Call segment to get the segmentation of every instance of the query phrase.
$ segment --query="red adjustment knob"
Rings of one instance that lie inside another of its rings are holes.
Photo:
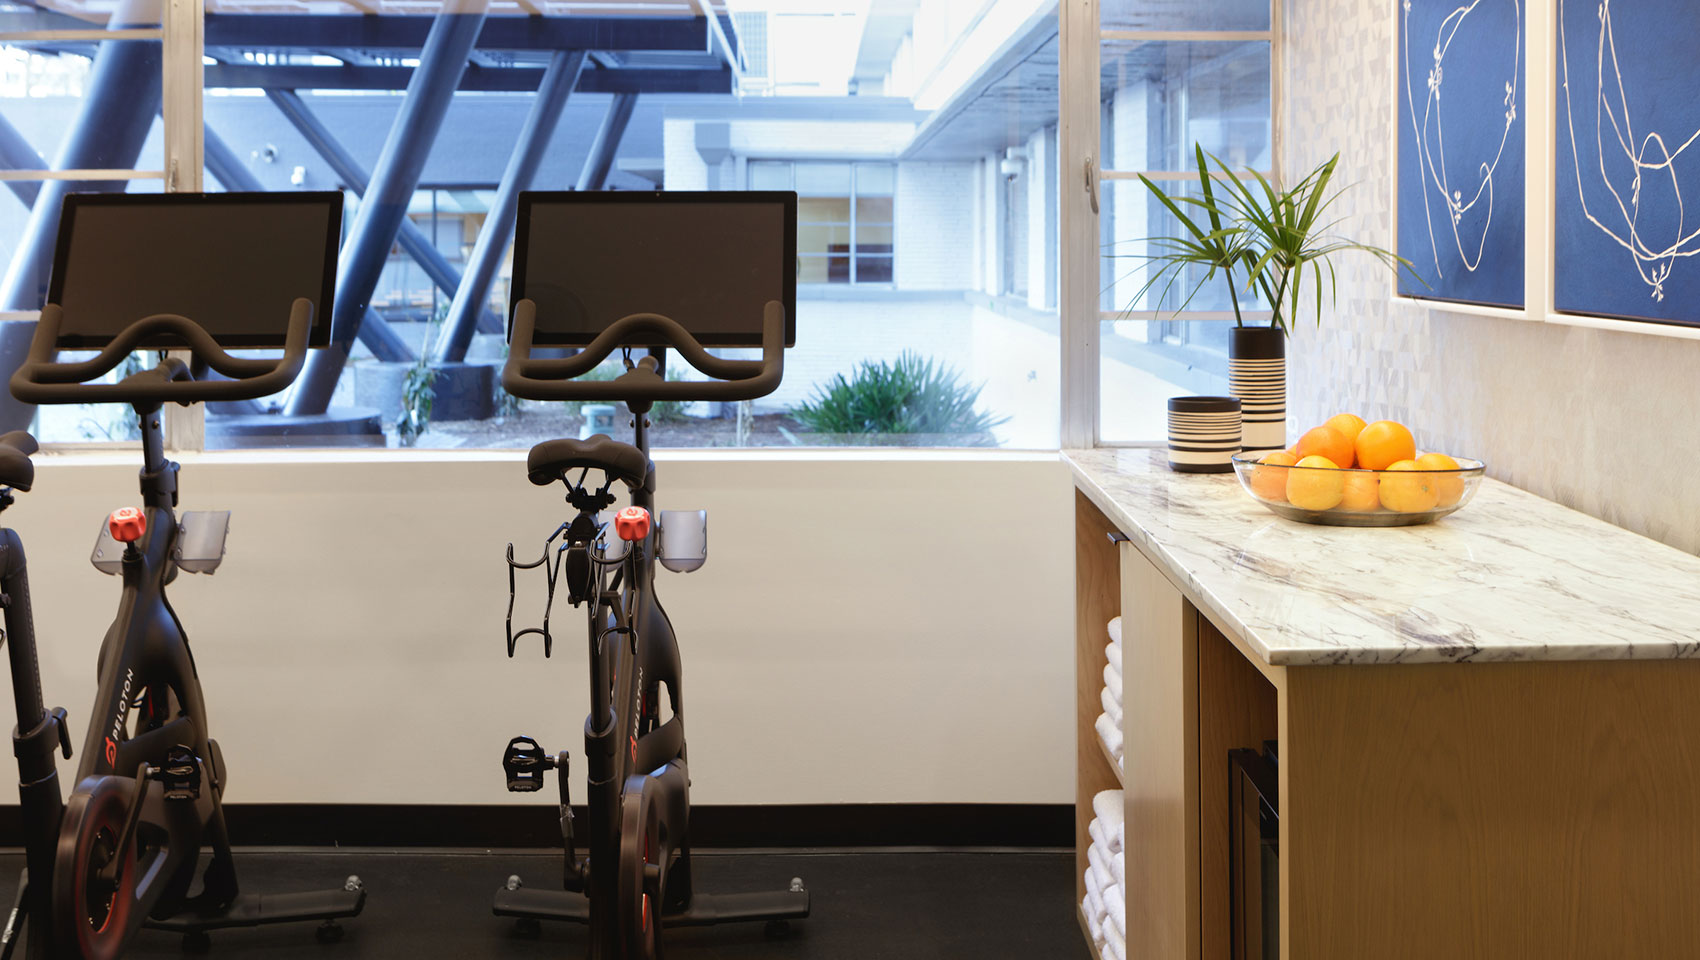
[[[643,540],[649,535],[651,520],[649,512],[641,507],[632,506],[619,511],[615,518],[615,527],[619,537],[627,541]]]
[[[118,541],[129,543],[140,539],[146,531],[146,517],[140,509],[132,507],[124,507],[111,512],[108,520],[109,530],[113,538]]]

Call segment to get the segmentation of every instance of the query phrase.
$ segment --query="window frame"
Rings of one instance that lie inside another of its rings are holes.
[[[1065,187],[1060,211],[1062,368],[1061,445],[1065,448],[1157,446],[1165,441],[1159,437],[1138,441],[1106,441],[1102,435],[1100,412],[1101,323],[1116,320],[1157,320],[1180,323],[1233,321],[1232,311],[1102,310],[1101,255],[1099,205],[1110,193],[1102,187],[1106,182],[1135,181],[1142,175],[1156,182],[1198,181],[1197,170],[1104,170],[1101,164],[1103,108],[1100,65],[1104,41],[1185,42],[1268,42],[1270,50],[1270,170],[1258,171],[1277,183],[1281,181],[1284,145],[1282,55],[1284,0],[1270,0],[1269,30],[1147,30],[1102,28],[1100,0],[1065,0],[1059,5],[1061,166],[1069,178],[1084,188]],[[1269,311],[1242,311],[1246,321],[1268,320]]]

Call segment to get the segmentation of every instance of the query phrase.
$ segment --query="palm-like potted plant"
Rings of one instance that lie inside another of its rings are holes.
[[[1387,250],[1332,234],[1339,220],[1326,221],[1326,213],[1344,190],[1328,191],[1340,156],[1336,154],[1286,190],[1278,190],[1261,174],[1248,168],[1249,180],[1236,175],[1225,162],[1195,145],[1201,195],[1171,195],[1143,174],[1139,178],[1181,225],[1184,236],[1146,238],[1153,250],[1135,256],[1157,265],[1135,295],[1136,302],[1156,288],[1158,309],[1169,300],[1188,268],[1205,268],[1176,310],[1183,310],[1202,287],[1220,273],[1229,290],[1237,323],[1230,337],[1230,393],[1242,399],[1243,449],[1250,455],[1285,448],[1284,340],[1305,305],[1313,303],[1316,321],[1320,323],[1325,287],[1330,305],[1336,301],[1337,285],[1332,255],[1350,250],[1368,254],[1392,270],[1410,269],[1410,262]],[[1270,309],[1269,325],[1246,325],[1239,303],[1241,292],[1252,294]]]

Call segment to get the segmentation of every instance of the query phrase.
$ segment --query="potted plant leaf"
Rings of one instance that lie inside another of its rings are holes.
[[[1277,190],[1264,175],[1248,168],[1249,180],[1236,175],[1226,163],[1195,145],[1200,195],[1169,194],[1143,174],[1139,178],[1186,232],[1180,236],[1146,238],[1154,251],[1135,255],[1157,265],[1134,296],[1136,302],[1156,288],[1159,310],[1190,267],[1205,269],[1176,311],[1183,310],[1201,288],[1219,273],[1227,285],[1236,320],[1229,344],[1230,394],[1242,399],[1243,451],[1255,455],[1285,448],[1285,337],[1305,306],[1311,306],[1320,325],[1325,285],[1330,306],[1338,293],[1332,255],[1350,250],[1366,253],[1396,272],[1411,264],[1390,251],[1330,233],[1339,221],[1325,221],[1325,215],[1344,190],[1328,191],[1339,160],[1338,153],[1286,190]],[[1251,294],[1271,311],[1268,326],[1246,324],[1239,305],[1242,293]]]

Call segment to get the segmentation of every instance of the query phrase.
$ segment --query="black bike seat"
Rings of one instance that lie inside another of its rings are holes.
[[[0,486],[7,486],[20,491],[29,491],[33,482],[34,471],[30,455],[39,449],[37,442],[27,431],[17,430],[0,435]]]
[[[654,468],[652,461],[636,447],[599,434],[585,440],[566,438],[545,441],[532,447],[528,456],[527,467],[530,481],[538,485],[545,485],[564,478],[564,474],[572,469],[587,468],[601,470],[634,488],[651,486]]]

